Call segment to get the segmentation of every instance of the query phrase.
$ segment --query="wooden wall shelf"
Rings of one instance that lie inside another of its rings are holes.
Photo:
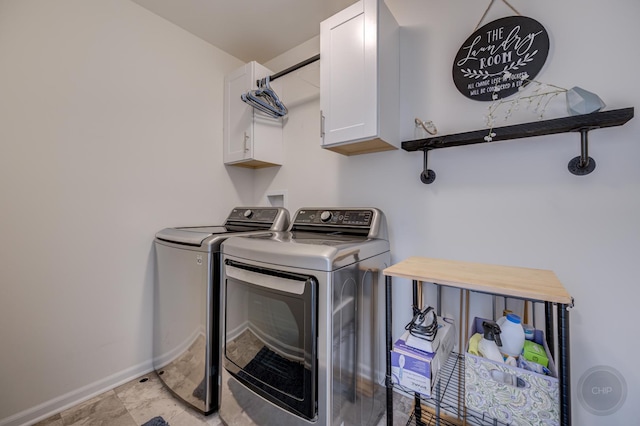
[[[588,156],[588,131],[596,129],[623,125],[634,116],[634,107],[626,108],[547,120],[496,128],[492,129],[495,135],[490,142],[495,142],[529,137],[571,132],[581,132],[581,155],[571,160],[568,167],[573,174],[584,175],[589,173],[595,169],[595,161]],[[484,140],[488,133],[488,129],[480,130],[402,142],[401,147],[406,151],[423,151],[425,160],[424,169],[420,176],[423,183],[432,183],[435,179],[435,173],[427,168],[427,154],[430,150],[482,143],[490,143]]]

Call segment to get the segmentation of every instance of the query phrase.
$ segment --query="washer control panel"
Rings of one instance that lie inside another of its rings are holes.
[[[227,219],[229,221],[274,222],[278,213],[278,209],[268,208],[234,208]]]
[[[295,218],[294,223],[302,225],[326,225],[355,227],[370,227],[373,219],[373,211],[365,209],[300,209]]]

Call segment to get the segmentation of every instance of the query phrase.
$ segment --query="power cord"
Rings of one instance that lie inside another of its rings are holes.
[[[436,337],[438,329],[437,315],[436,314],[433,307],[428,306],[428,307],[421,311],[416,312],[411,321],[405,326],[405,330],[408,330],[411,335],[418,338],[431,342],[433,342]]]

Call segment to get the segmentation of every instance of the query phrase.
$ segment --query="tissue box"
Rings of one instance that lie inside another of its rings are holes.
[[[398,385],[406,390],[420,393],[426,397],[430,397],[434,385],[437,379],[440,369],[446,362],[453,348],[455,339],[455,333],[453,324],[448,324],[451,326],[446,328],[447,332],[440,337],[440,343],[435,353],[428,352],[417,349],[406,344],[406,340],[408,336],[408,331],[399,339],[394,343],[394,347],[391,353],[391,380],[393,384]]]
[[[465,353],[465,403],[468,408],[478,411],[506,424],[523,425],[559,425],[559,385],[553,362],[541,330],[535,330],[534,337],[535,342],[544,346],[549,362],[548,368],[552,372],[552,376],[541,374],[500,363],[481,357]],[[471,333],[482,332],[482,318],[475,318],[472,328]]]

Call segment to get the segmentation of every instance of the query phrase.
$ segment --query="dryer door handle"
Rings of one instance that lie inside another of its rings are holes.
[[[310,280],[314,280],[313,277],[268,269],[227,260],[225,263],[225,275],[230,278],[269,289],[282,291],[299,295],[304,294],[306,285]]]

